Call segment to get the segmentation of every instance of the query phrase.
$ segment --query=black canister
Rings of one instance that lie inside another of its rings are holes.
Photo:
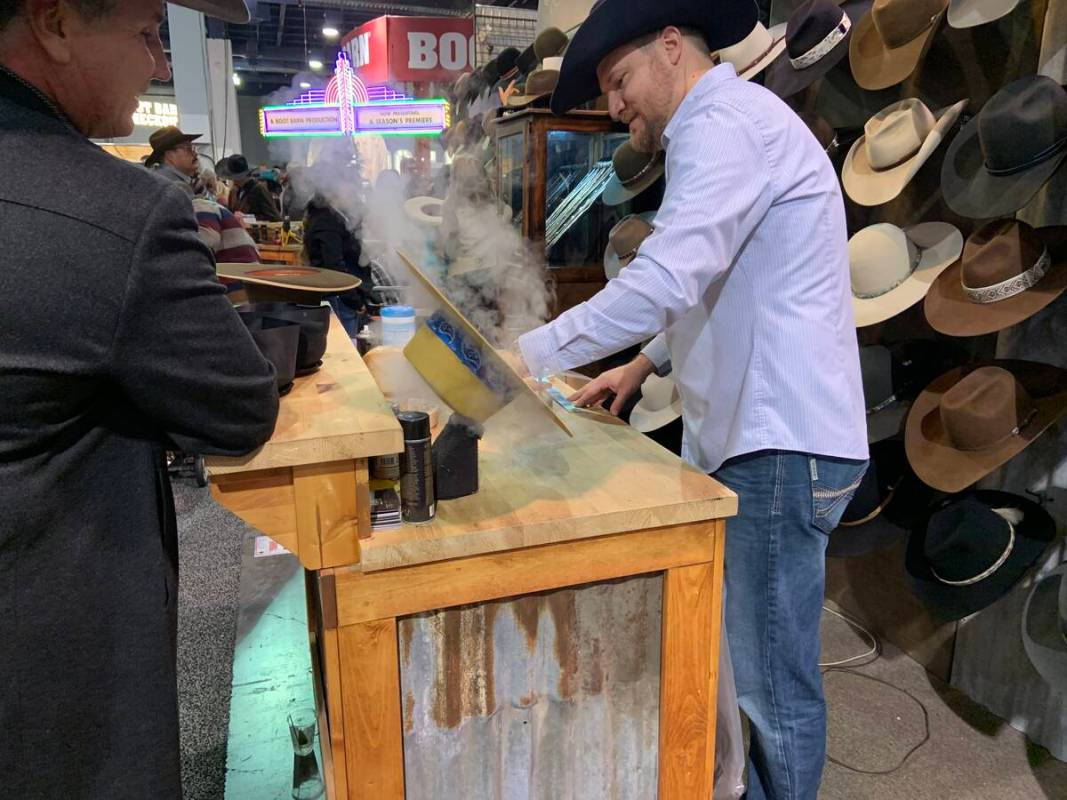
[[[401,473],[400,477],[402,517],[405,522],[419,523],[432,520],[435,515],[435,499],[431,445],[431,429],[428,413],[408,410],[397,415],[404,435],[404,452],[401,461]]]

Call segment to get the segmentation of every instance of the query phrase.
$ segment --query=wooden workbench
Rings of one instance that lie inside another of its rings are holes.
[[[273,440],[244,459],[209,459],[213,492],[219,502],[293,551],[308,570],[309,622],[328,797],[367,800],[403,800],[405,784],[397,620],[412,614],[662,571],[663,575],[658,781],[660,800],[704,800],[711,796],[725,517],[737,513],[734,494],[616,419],[584,411],[566,416],[575,438],[554,430],[531,431],[530,418],[514,403],[490,420],[481,448],[479,493],[439,504],[437,517],[431,524],[369,534],[367,457],[401,450],[401,431],[364,365],[335,319],[322,370],[298,381],[283,405]]]
[[[303,245],[256,244],[261,263],[296,265],[303,263]]]

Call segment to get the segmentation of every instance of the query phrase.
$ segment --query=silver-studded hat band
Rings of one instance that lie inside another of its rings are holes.
[[[851,28],[851,21],[847,14],[843,12],[840,23],[823,38],[820,42],[803,54],[789,60],[794,69],[799,70],[805,69],[817,63],[827,55],[839,44],[844,40]]]
[[[970,301],[981,304],[991,304],[1018,295],[1036,285],[1044,276],[1051,265],[1051,255],[1046,248],[1033,266],[1021,273],[997,284],[985,287],[970,287],[962,283],[964,293]],[[961,274],[961,282],[964,280]]]

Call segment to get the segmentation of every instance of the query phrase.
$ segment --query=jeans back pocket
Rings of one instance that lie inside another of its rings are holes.
[[[812,525],[828,535],[836,528],[847,506],[861,482],[867,467],[867,461],[858,461],[809,457],[809,467],[811,475],[812,503]]]

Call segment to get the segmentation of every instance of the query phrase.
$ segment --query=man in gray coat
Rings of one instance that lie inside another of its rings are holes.
[[[102,152],[89,138],[129,135],[139,92],[170,73],[158,34],[163,17],[162,0],[0,0],[0,157],[6,172],[0,187],[0,592],[0,770],[5,796],[23,798],[180,799],[175,657],[177,552],[174,511],[164,459],[166,448],[238,456],[269,439],[279,410],[273,370],[259,353],[215,278],[211,254],[200,241],[189,198],[178,186]],[[248,16],[240,1],[230,4],[236,19]],[[211,3],[183,3],[207,10]]]

